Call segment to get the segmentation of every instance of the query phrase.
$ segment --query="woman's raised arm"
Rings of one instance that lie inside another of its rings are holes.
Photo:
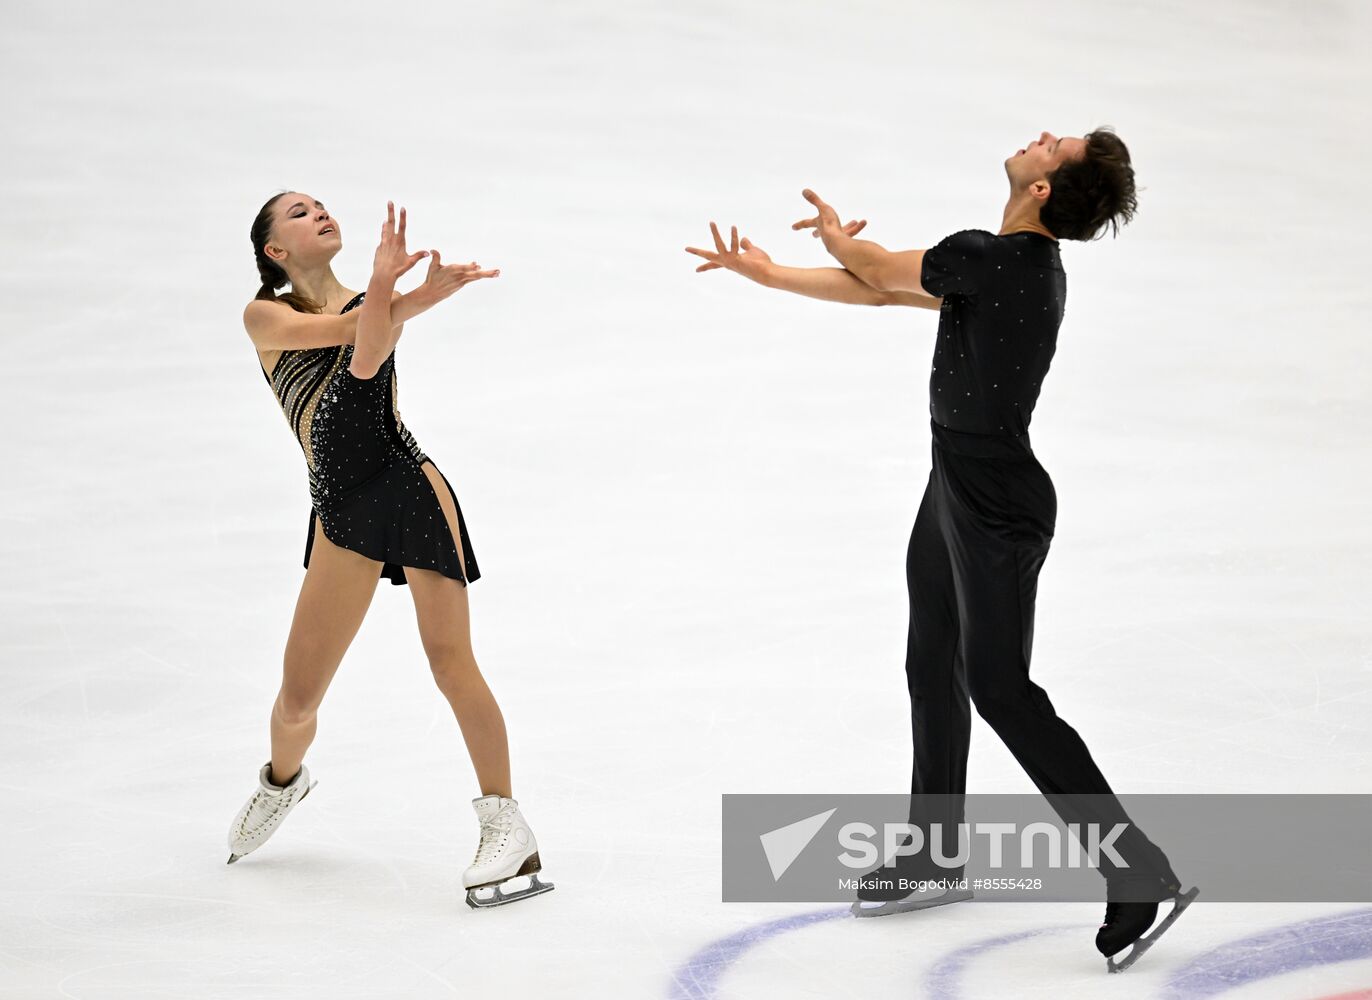
[[[256,348],[262,350],[304,349],[355,343],[359,310],[355,309],[341,315],[316,314],[299,312],[284,302],[265,300],[252,300],[245,309],[243,318],[245,327]],[[432,303],[417,289],[408,293],[392,292],[390,319],[393,329],[402,326],[404,322],[431,307]]]

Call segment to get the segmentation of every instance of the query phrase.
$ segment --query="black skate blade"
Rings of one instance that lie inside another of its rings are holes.
[[[1133,965],[1175,921],[1197,896],[1199,892],[1198,886],[1175,897],[1175,904],[1171,912],[1153,932],[1135,941],[1127,956],[1117,963],[1113,956],[1107,958],[1107,969],[1109,973],[1121,972]]]
[[[492,890],[492,895],[488,898],[483,898],[477,895],[478,889],[489,888],[485,886],[475,887],[467,890],[466,901],[469,906],[475,909],[490,908],[503,905],[536,895],[550,891],[556,886],[552,883],[545,883],[540,880],[537,873],[532,873],[528,876],[530,880],[527,888],[508,891],[503,890],[500,885],[489,886]]]
[[[972,899],[973,895],[969,889],[951,889],[936,897],[910,898],[877,902],[858,900],[851,905],[850,912],[856,917],[877,917],[926,909]]]

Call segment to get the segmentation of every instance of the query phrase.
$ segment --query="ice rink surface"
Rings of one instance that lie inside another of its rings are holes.
[[[1130,146],[1140,186],[1140,214],[1116,241],[1063,244],[1068,310],[1030,435],[1059,495],[1057,534],[1040,582],[1032,671],[1120,792],[1372,792],[1372,629],[1367,203],[1369,7],[1357,2],[908,3],[48,4],[24,0],[3,12],[5,344],[1,721],[0,997],[11,1000],[514,998],[1318,998],[1372,991],[1372,910],[1355,905],[1197,905],[1133,971],[1109,978],[1091,943],[1102,905],[981,903],[870,922],[841,918],[842,906],[720,903],[721,792],[899,792],[909,787],[904,548],[929,469],[928,380],[936,313],[816,302],[696,268],[713,219],[791,265],[828,265],[820,243],[792,229],[809,185],[889,249],[925,248],[960,228],[998,229],[1007,189],[1002,161],[1044,129],[1068,136],[1112,124]],[[224,835],[269,752],[267,723],[301,575],[309,506],[304,460],[260,371],[240,315],[258,286],[247,230],[262,202],[288,187],[320,198],[343,227],[338,278],[364,290],[387,198],[408,207],[410,246],[503,270],[408,324],[397,353],[402,415],[459,495],[484,576],[470,590],[476,652],[510,726],[515,793],[538,836],[553,893],[494,912],[469,911],[459,884],[477,842],[474,777],[454,717],[429,676],[408,591],[384,582],[327,696],[307,762],[319,786],[266,847],[229,868]],[[1030,792],[1031,782],[979,718],[972,746],[971,791]]]

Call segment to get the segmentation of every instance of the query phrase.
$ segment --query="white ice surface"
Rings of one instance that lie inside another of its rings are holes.
[[[0,611],[0,998],[667,997],[681,962],[720,935],[806,908],[719,902],[721,792],[902,791],[909,779],[904,548],[929,467],[927,387],[935,313],[842,306],[771,292],[725,272],[693,273],[712,218],[792,265],[829,264],[817,240],[790,230],[810,185],[889,248],[925,247],[959,228],[998,228],[1006,189],[1001,161],[1044,129],[1072,135],[1109,123],[1129,142],[1141,185],[1139,217],[1116,241],[1063,245],[1069,309],[1031,434],[1059,495],[1058,533],[1040,582],[1033,672],[1121,792],[1372,792],[1368,215],[1368,6],[1357,2],[735,3],[21,3],[6,4],[0,43],[5,125],[0,285],[6,309]],[[473,776],[454,718],[427,674],[408,591],[384,582],[325,702],[308,762],[320,785],[267,848],[229,868],[223,835],[268,753],[267,722],[298,587],[309,511],[303,458],[258,367],[239,314],[258,287],[247,232],[260,203],[286,186],[320,197],[342,224],[339,279],[362,290],[388,197],[409,208],[411,245],[503,269],[408,326],[397,355],[403,417],[459,493],[484,575],[470,590],[476,652],[510,724],[516,794],[537,831],[554,893],[498,912],[470,913],[458,885],[476,843]],[[1077,931],[1030,940],[966,974],[964,996],[1102,997],[1102,963],[1090,944],[1099,906],[975,905],[910,919],[820,924],[759,946],[720,979],[720,997],[913,997],[938,957],[981,936],[1061,923]],[[1110,996],[1149,997],[1183,962],[1220,942],[1341,907],[1198,906]],[[1030,781],[978,719],[970,766],[973,791],[1031,791]],[[1367,966],[1321,970],[1242,997],[1312,996],[1372,985]]]

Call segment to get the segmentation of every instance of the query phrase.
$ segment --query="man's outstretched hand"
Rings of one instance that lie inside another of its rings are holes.
[[[814,230],[812,236],[823,239],[826,247],[831,252],[830,240],[839,236],[853,237],[866,226],[866,220],[855,220],[841,226],[837,212],[810,189],[806,188],[802,192],[803,197],[818,209],[818,216],[801,220],[793,224],[792,229],[797,230],[809,228]]]
[[[696,268],[697,273],[718,268],[724,268],[741,274],[755,281],[759,281],[772,259],[745,236],[740,243],[736,226],[731,226],[731,242],[727,248],[713,220],[710,225],[716,248],[714,253],[693,247],[685,247],[686,252],[703,257],[708,262]]]
[[[694,247],[686,247],[686,251],[704,258],[708,262],[696,268],[697,273],[719,268],[729,269],[756,281],[760,280],[766,269],[772,262],[770,257],[745,236],[740,242],[736,226],[731,226],[731,245],[726,246],[715,223],[710,222],[716,249],[714,253]],[[859,220],[840,227],[840,232],[851,237],[865,227],[866,220]],[[817,220],[804,220],[793,225],[793,229],[803,228],[808,224],[814,225]],[[817,229],[815,236],[821,235]]]

